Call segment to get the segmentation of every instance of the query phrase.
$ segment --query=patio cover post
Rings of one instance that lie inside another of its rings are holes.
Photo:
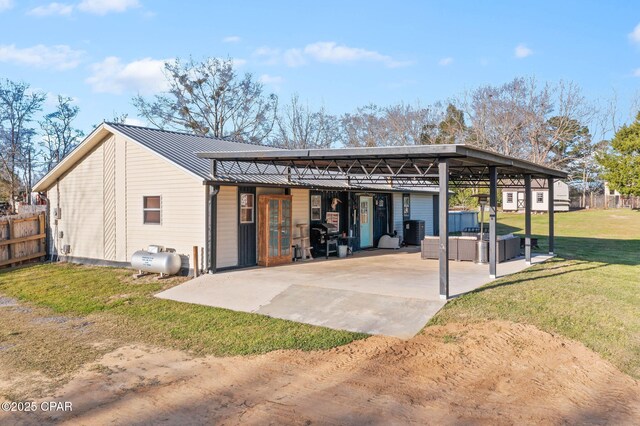
[[[449,228],[448,223],[449,197],[449,164],[447,158],[439,161],[439,254],[439,281],[440,299],[448,300],[449,296],[449,242],[448,233]]]
[[[531,264],[531,218],[532,202],[531,179],[531,175],[525,173],[524,177],[525,189],[525,260],[527,264]]]
[[[497,274],[496,272],[497,268],[497,229],[496,231],[497,223],[497,166],[489,166],[489,181],[490,186],[489,199],[489,254],[490,278],[495,279]]]
[[[548,215],[549,227],[548,242],[549,254],[552,255],[554,254],[554,211],[555,207],[554,196],[554,178],[550,177],[548,179],[548,209],[549,217]]]

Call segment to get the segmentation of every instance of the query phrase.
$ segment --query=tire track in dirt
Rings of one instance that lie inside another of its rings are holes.
[[[37,417],[24,416],[0,417],[0,423],[58,420],[66,424],[105,424],[151,423],[292,424],[449,424],[464,423],[497,424],[536,423],[638,424],[640,420],[640,385],[581,344],[539,330],[532,326],[502,322],[488,322],[470,325],[456,324],[427,328],[424,333],[407,341],[378,336],[326,351],[278,351],[259,356],[220,358],[191,358],[183,352],[136,346],[123,347],[104,356],[99,362],[103,367],[100,371],[87,367],[54,395],[60,400],[74,402],[74,413]]]

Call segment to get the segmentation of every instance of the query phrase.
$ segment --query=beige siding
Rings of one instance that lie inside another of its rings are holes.
[[[105,140],[103,147],[104,152],[103,159],[103,180],[104,202],[103,206],[104,222],[104,260],[116,261],[116,177],[115,139],[113,136]]]
[[[99,145],[88,153],[86,157],[78,163],[59,180],[59,189],[60,199],[53,201],[61,207],[61,217],[58,221],[58,231],[63,233],[63,237],[58,239],[59,248],[68,243],[71,249],[70,256],[75,257],[94,259],[104,259],[103,196],[103,145]]]
[[[134,142],[125,139],[126,143],[126,185],[127,201],[126,206],[127,238],[127,259],[130,260],[133,253],[152,244],[156,244],[173,249],[183,257],[183,266],[188,266],[193,246],[205,247],[204,225],[205,221],[204,186],[198,178],[191,176]],[[161,224],[143,224],[143,200],[143,196],[161,196]]]
[[[219,268],[235,266],[238,264],[238,196],[237,187],[227,186],[221,186],[217,198],[217,240],[216,249],[217,255],[216,266]]]
[[[119,262],[127,262],[131,260],[128,258],[127,243],[127,187],[126,178],[127,174],[126,161],[126,152],[127,144],[122,137],[116,135],[115,152],[115,186],[117,189],[115,195],[115,207],[116,237],[116,260]]]
[[[309,190],[305,189],[291,189],[292,199],[292,208],[293,230],[293,236],[300,236],[297,227],[298,224],[304,224],[309,225],[309,206],[310,202],[309,194]],[[305,227],[305,237],[309,237],[309,226]]]

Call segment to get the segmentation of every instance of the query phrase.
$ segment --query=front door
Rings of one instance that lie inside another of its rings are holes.
[[[257,219],[255,187],[238,187],[238,265],[241,267],[255,266],[257,262],[256,231],[256,221]]]
[[[360,247],[363,248],[371,247],[373,244],[373,197],[369,196],[360,196]]]

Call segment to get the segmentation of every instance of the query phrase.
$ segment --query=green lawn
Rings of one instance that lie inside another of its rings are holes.
[[[164,288],[167,283],[147,278],[141,282],[131,279],[132,271],[66,264],[43,264],[0,273],[0,294],[46,308],[60,314],[85,317],[92,322],[109,324],[108,329],[115,330],[114,338],[122,338],[192,351],[196,353],[222,355],[255,354],[280,349],[297,349],[308,350],[335,347],[367,336],[363,334],[328,329],[259,315],[157,299],[151,296]]]
[[[444,324],[450,322],[471,322],[499,319],[532,324],[551,333],[558,333],[581,342],[601,355],[632,376],[640,379],[640,212],[627,210],[594,210],[556,214],[556,251],[560,257],[517,274],[498,280],[447,304],[444,309],[433,318],[429,324]],[[525,216],[517,214],[499,214],[500,233],[509,232],[522,233]],[[548,215],[534,215],[532,222],[532,233],[539,238],[542,253],[546,251],[548,224]]]

